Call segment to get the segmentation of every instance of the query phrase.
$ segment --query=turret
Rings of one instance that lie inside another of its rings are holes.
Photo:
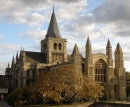
[[[115,67],[114,71],[117,78],[118,84],[118,99],[123,100],[127,99],[126,98],[126,75],[124,66],[123,53],[123,52],[119,43],[118,42],[115,52]]]
[[[89,37],[87,38],[86,47],[86,57],[90,57],[92,53],[91,47],[91,43]]]
[[[114,75],[113,66],[112,51],[112,47],[110,42],[108,38],[108,40],[106,48],[106,55],[108,56],[107,63],[107,76],[108,74],[107,78],[107,82],[109,82],[113,79]]]
[[[75,84],[80,84],[82,76],[82,70],[81,63],[82,57],[80,53],[79,54],[79,50],[76,43],[73,50],[73,51],[71,55],[72,61],[72,63],[74,63],[75,68],[74,72],[75,70]]]
[[[18,56],[18,52],[17,50],[16,58],[16,62],[17,64],[19,59]]]
[[[72,61],[80,60],[79,59],[82,60],[80,59],[81,58],[81,54],[79,53],[79,50],[77,44],[75,44],[72,54],[71,53]],[[78,59],[79,58],[79,59]]]
[[[123,54],[123,52],[119,43],[118,42],[115,52],[115,68],[124,68]]]
[[[75,44],[72,54],[72,55],[76,54],[80,54],[79,51],[78,46],[77,48],[77,44]]]
[[[13,56],[11,65],[11,69],[15,68],[14,67],[15,62],[14,55]]]
[[[108,55],[109,59],[112,59],[112,49],[111,44],[109,40],[109,38],[107,43],[106,50],[106,55]]]
[[[23,60],[22,58],[23,62],[25,62],[25,52],[23,47],[22,56]]]
[[[87,74],[88,77],[92,77],[93,76],[93,72],[90,71],[93,69],[92,63],[93,64],[92,54],[92,50],[91,43],[89,37],[87,38],[86,47],[86,52],[85,65],[85,69],[84,69],[86,74]]]
[[[12,66],[15,64],[14,57],[13,55],[12,62]]]
[[[8,63],[8,68],[10,68],[9,61]]]

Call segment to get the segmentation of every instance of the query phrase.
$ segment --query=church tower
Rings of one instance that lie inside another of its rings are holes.
[[[92,57],[92,50],[91,43],[89,37],[87,38],[86,47],[86,53],[85,66],[86,73],[88,77],[92,77],[93,75],[93,70]]]
[[[42,40],[41,43],[41,52],[45,54],[46,58],[46,62],[51,65],[52,65],[65,62],[67,61],[66,46],[66,41],[67,43],[66,39],[61,38],[60,33],[59,31],[57,22],[54,10],[54,7],[53,10],[50,22],[47,33],[45,37],[46,38]]]
[[[81,83],[82,73],[82,69],[81,65],[82,57],[80,53],[79,54],[79,50],[77,44],[75,44],[73,51],[71,55],[72,61],[74,63],[75,71],[74,69],[75,73],[75,84],[78,85]]]
[[[106,55],[108,56],[107,63],[107,82],[111,82],[109,81],[114,77],[113,64],[112,53],[112,49],[111,44],[109,40],[109,38],[107,43],[106,50]]]
[[[117,87],[118,90],[117,91],[118,99],[122,100],[126,99],[126,78],[124,64],[123,56],[123,52],[119,43],[118,42],[115,52],[115,74],[117,77],[117,85],[118,89]]]

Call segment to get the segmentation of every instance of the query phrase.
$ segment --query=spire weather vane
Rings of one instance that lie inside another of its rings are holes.
[[[54,9],[54,0],[53,1],[53,11]]]

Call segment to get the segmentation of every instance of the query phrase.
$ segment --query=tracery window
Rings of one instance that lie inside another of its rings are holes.
[[[97,62],[95,65],[95,81],[100,82],[106,82],[107,80],[107,72],[106,68],[107,70],[106,62],[105,64],[104,60],[101,59],[98,61]]]

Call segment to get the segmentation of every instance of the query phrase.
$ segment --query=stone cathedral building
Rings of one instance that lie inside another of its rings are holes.
[[[57,22],[54,10],[53,10],[50,22],[47,33],[44,38],[41,42],[41,52],[36,52],[26,51],[23,49],[21,49],[19,56],[17,52],[16,57],[15,59],[13,56],[11,67],[8,65],[5,72],[6,77],[8,77],[5,82],[9,89],[13,89],[23,87],[30,86],[33,81],[34,81],[34,77],[46,69],[56,67],[65,66],[69,64],[74,64],[75,66],[75,73],[76,83],[77,85],[79,81],[82,76],[87,76],[88,78],[92,78],[98,83],[104,86],[106,89],[103,97],[110,100],[111,99],[119,99],[121,100],[126,99],[126,80],[124,64],[123,56],[123,52],[119,43],[118,42],[114,55],[115,53],[115,58],[113,61],[112,56],[112,47],[109,39],[106,45],[106,53],[92,53],[92,46],[89,37],[88,38],[85,45],[85,59],[80,53],[78,47],[75,43],[75,45],[71,55],[68,55],[66,51],[67,49],[66,45],[67,41],[66,39],[62,38],[59,31]]]

